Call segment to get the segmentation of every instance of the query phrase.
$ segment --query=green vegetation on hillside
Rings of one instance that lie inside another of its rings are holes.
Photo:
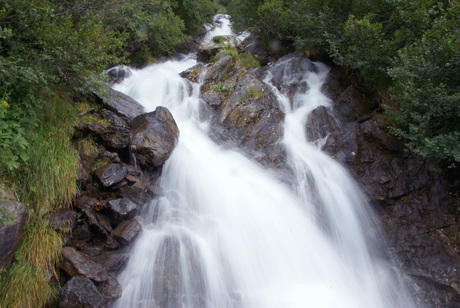
[[[359,86],[364,93],[390,93],[393,101],[385,107],[385,115],[396,125],[390,130],[407,141],[407,147],[426,158],[436,158],[445,165],[457,168],[460,162],[460,47],[460,0],[425,0],[421,1],[409,0],[259,0],[231,0],[228,4],[228,11],[236,28],[241,29],[249,29],[259,34],[262,40],[274,38],[293,44],[300,50],[313,52],[318,51],[327,52],[335,63],[343,67],[355,84]]]
[[[174,49],[199,32],[205,22],[209,21],[217,7],[211,0],[0,0],[0,183],[13,190],[19,201],[27,203],[29,213],[21,243],[11,265],[0,272],[0,307],[42,307],[52,302],[60,286],[51,282],[56,275],[55,267],[62,244],[61,235],[48,226],[48,212],[69,206],[78,191],[76,184],[78,155],[71,141],[78,111],[77,105],[85,101],[88,88],[97,86],[102,80],[101,71],[113,65],[121,63],[145,64],[152,57]]]

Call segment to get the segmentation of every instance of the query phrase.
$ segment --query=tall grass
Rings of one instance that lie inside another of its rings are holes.
[[[48,212],[54,210],[69,206],[78,191],[76,184],[78,160],[78,155],[71,145],[71,138],[75,121],[76,112],[66,98],[58,97],[53,97],[48,99],[44,105],[46,112],[36,128],[30,132],[29,140],[30,144],[29,153],[30,158],[24,166],[15,173],[8,176],[8,181],[13,184],[19,200],[28,205],[28,216],[19,248],[12,263],[0,277],[0,307],[43,307],[53,301],[57,295],[57,287],[51,285],[50,280],[53,276],[57,279],[56,265],[62,246],[61,235],[52,229],[48,224]]]

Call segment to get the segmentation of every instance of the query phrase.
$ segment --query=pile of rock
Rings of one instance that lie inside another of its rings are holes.
[[[92,111],[93,116],[102,118],[111,124],[85,123],[78,128],[75,137],[75,142],[89,137],[96,145],[97,153],[90,154],[80,151],[81,161],[78,182],[81,188],[81,194],[75,201],[73,208],[50,213],[50,225],[55,229],[63,232],[66,236],[60,264],[62,290],[58,307],[105,307],[121,296],[122,290],[116,278],[128,261],[130,246],[143,228],[139,216],[141,208],[161,195],[161,189],[155,185],[162,166],[169,157],[177,142],[179,133],[177,126],[170,112],[165,107],[159,107],[153,112],[144,114],[142,106],[131,98],[108,87],[93,93],[103,107],[100,111]]]

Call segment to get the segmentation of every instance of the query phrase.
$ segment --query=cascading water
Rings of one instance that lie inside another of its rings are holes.
[[[354,182],[342,167],[306,140],[304,127],[309,113],[318,106],[331,104],[319,90],[328,70],[323,65],[317,64],[318,73],[306,73],[303,77],[310,90],[296,94],[292,104],[273,87],[286,114],[284,143],[287,149],[290,163],[297,177],[296,189],[282,183],[255,163],[235,151],[222,149],[207,137],[209,125],[200,120],[199,84],[194,84],[190,95],[188,84],[177,74],[195,64],[195,60],[187,58],[181,61],[170,61],[133,72],[131,76],[116,86],[116,89],[135,98],[150,111],[161,105],[170,109],[180,129],[180,141],[163,168],[160,184],[165,192],[163,197],[144,206],[141,216],[143,229],[133,249],[129,263],[118,279],[123,287],[123,296],[114,303],[113,307],[159,307],[163,308],[194,307],[224,308],[229,307],[265,308],[294,307],[412,307],[411,303],[387,264],[381,260],[372,243],[378,235],[364,198]],[[322,212],[319,220],[318,209]],[[290,78],[288,70],[285,77]]]

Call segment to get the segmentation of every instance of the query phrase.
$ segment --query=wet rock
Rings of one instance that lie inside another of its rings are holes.
[[[414,157],[413,158],[405,157],[402,147],[398,140],[394,137],[384,132],[380,129],[375,121],[367,121],[360,124],[356,122],[351,122],[344,126],[339,130],[329,135],[323,149],[331,155],[337,160],[349,166],[353,172],[355,177],[362,185],[366,190],[368,196],[372,199],[379,200],[383,200],[395,198],[422,187],[427,182],[427,175],[418,172],[424,163],[422,159]]]
[[[362,94],[352,86],[349,86],[335,101],[335,108],[339,116],[344,122],[355,121],[365,113],[363,109],[364,103],[362,98]]]
[[[127,264],[130,257],[130,253],[129,246],[124,248],[116,250],[110,251],[106,251],[94,258],[94,260],[106,268],[107,272],[116,275],[124,269]]]
[[[119,83],[125,79],[125,78],[130,76],[131,74],[131,72],[129,68],[119,67],[121,66],[116,66],[106,71],[106,73],[109,77],[109,82],[110,84]]]
[[[139,221],[135,218],[131,219],[123,222],[117,226],[117,228],[113,231],[113,235],[115,239],[119,242],[121,246],[124,246],[132,242],[142,229],[142,226]]]
[[[336,119],[334,113],[334,109],[323,106],[319,106],[319,107],[312,111],[308,118],[306,122],[306,130],[307,140],[314,141],[325,137],[338,129],[340,125]]]
[[[112,231],[112,228],[110,223],[107,217],[106,217],[100,213],[98,213],[91,209],[85,209],[83,212],[85,215],[89,224],[94,231],[100,236],[105,239],[109,236]]]
[[[71,240],[75,241],[84,242],[88,241],[94,237],[93,233],[91,231],[89,224],[84,220],[82,220],[72,231],[72,236]]]
[[[178,139],[179,133],[176,123],[169,110],[163,107],[157,107],[157,109],[153,112],[142,115],[133,120],[131,134],[132,132],[132,139],[130,145],[130,149],[135,154],[139,164],[147,166],[160,166],[168,159],[176,145]]]
[[[173,236],[169,236],[164,239],[160,245],[159,252],[155,260],[155,264],[153,276],[155,285],[158,286],[154,291],[154,297],[157,303],[162,307],[180,307],[184,306],[188,307],[197,308],[206,307],[205,297],[206,291],[206,286],[204,281],[203,272],[198,257],[198,253],[191,241],[188,237],[180,238]],[[188,275],[183,275],[181,260],[186,260],[185,268],[192,270]],[[184,284],[191,287],[185,295]]]
[[[213,109],[217,109],[221,106],[222,102],[221,96],[218,92],[214,90],[211,90],[203,94],[203,100]]]
[[[99,283],[96,284],[97,289],[104,298],[105,299],[105,303],[110,303],[121,297],[122,293],[122,288],[116,278],[109,276],[109,277],[106,281]]]
[[[5,267],[9,265],[20,242],[22,236],[23,228],[27,215],[27,205],[13,200],[0,200],[0,222],[0,268]]]
[[[78,274],[86,277],[94,281],[98,282],[107,281],[108,277],[106,269],[101,265],[95,262],[85,255],[80,253],[71,247],[64,247],[61,251],[64,260],[68,262],[72,266],[63,268],[70,276],[74,276]]]
[[[228,100],[224,101],[217,111],[218,122],[227,129],[229,135],[248,155],[266,166],[274,167],[278,167],[284,164],[285,160],[285,148],[279,143],[284,133],[283,126],[284,114],[280,109],[276,98],[266,84],[258,79],[249,72],[241,78],[236,85]]]
[[[205,76],[202,88],[202,92],[206,92],[216,86],[223,80],[225,76],[228,80],[228,76],[232,74],[236,69],[234,65],[233,58],[229,55],[222,57],[212,65],[208,69]]]
[[[111,124],[119,127],[128,128],[129,126],[125,120],[124,120],[113,112],[106,109],[103,109],[101,112],[102,117],[111,123]]]
[[[452,288],[448,286],[441,284],[435,282],[425,278],[417,276],[413,276],[413,285],[411,289],[413,296],[415,299],[415,304],[419,307],[449,308],[454,308],[460,306],[460,297],[459,293]]]
[[[300,53],[291,53],[279,59],[275,65],[268,70],[272,76],[271,83],[281,90],[288,87],[293,84],[299,84],[302,80],[303,75],[307,72],[316,72],[317,70],[313,63],[308,59],[304,58]],[[289,79],[285,78],[290,75]]]
[[[201,63],[198,64],[190,68],[185,71],[180,73],[180,76],[194,83],[198,82],[198,78],[202,72],[205,68],[205,65]]]
[[[141,206],[147,202],[153,199],[157,194],[153,191],[147,187],[126,186],[121,188],[120,187],[118,195],[124,198],[127,198],[136,204],[136,205]]]
[[[106,208],[107,215],[112,218],[113,221],[117,224],[124,220],[127,220],[131,218],[136,214],[137,210],[137,205],[133,202],[127,198],[120,198],[122,199],[111,200],[107,203]]]
[[[77,198],[75,202],[75,206],[81,211],[82,211],[85,209],[89,209],[100,205],[99,201],[98,200],[87,195],[81,195],[81,196]]]
[[[248,44],[245,46],[245,50],[252,55],[257,59],[258,59],[261,65],[267,65],[269,62],[269,56],[265,49],[261,44],[259,41],[252,41],[252,42]]]
[[[144,112],[144,108],[136,101],[132,98],[122,93],[112,89],[106,85],[97,90],[93,90],[93,94],[102,102],[107,109],[116,113],[116,114],[129,120],[131,120],[140,115]]]
[[[61,291],[60,295],[59,308],[103,308],[107,307],[105,300],[91,280],[85,277],[72,277],[64,286]]]
[[[86,127],[92,134],[96,139],[101,141],[101,144],[107,147],[115,149],[123,149],[129,145],[130,137],[130,131],[126,128],[115,126],[109,125],[111,126],[106,126],[96,123],[87,123]]]
[[[121,164],[115,163],[116,164],[112,164],[105,166],[104,166],[95,171],[94,173],[98,179],[102,184],[105,187],[109,187],[115,184],[122,182],[124,178],[128,175],[128,173],[127,169],[122,166]]]
[[[78,216],[78,215],[74,210],[68,209],[64,209],[62,210],[57,211],[53,212],[50,212],[49,225],[54,229],[60,231],[68,232],[73,229],[76,225],[76,220]]]

